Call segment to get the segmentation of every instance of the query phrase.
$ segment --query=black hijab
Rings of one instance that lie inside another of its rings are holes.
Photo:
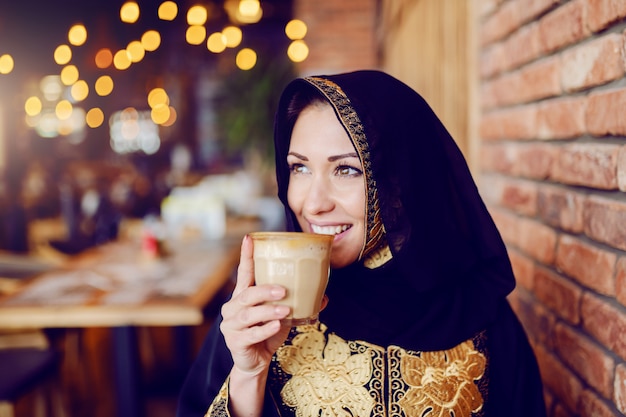
[[[300,227],[287,203],[289,172],[286,160],[294,120],[289,115],[293,96],[302,92],[320,94],[331,104],[357,150],[365,171],[367,200],[367,229],[362,259],[350,266],[332,271],[328,290],[329,304],[319,317],[330,329],[345,339],[368,341],[382,346],[395,345],[416,351],[446,349],[472,337],[493,322],[515,283],[505,245],[480,196],[463,156],[453,139],[424,99],[404,83],[380,71],[358,71],[351,73],[301,78],[290,82],[281,96],[275,122],[276,168],[279,198],[285,206],[288,230],[299,231]],[[381,263],[366,266],[372,254],[382,251],[390,254]]]

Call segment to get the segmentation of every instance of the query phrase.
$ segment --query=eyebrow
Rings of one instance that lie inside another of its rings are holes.
[[[354,152],[350,153],[342,154],[328,157],[328,162],[332,162],[346,158],[358,158],[358,155]],[[292,155],[304,161],[308,161],[307,157],[296,152],[291,151],[287,155]]]

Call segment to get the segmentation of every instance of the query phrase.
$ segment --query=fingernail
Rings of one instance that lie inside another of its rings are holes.
[[[285,290],[283,287],[279,286],[275,286],[271,288],[270,292],[271,296],[275,299],[282,299],[285,295]]]
[[[275,314],[278,316],[285,316],[290,313],[290,309],[288,306],[282,305],[276,305],[275,308]]]

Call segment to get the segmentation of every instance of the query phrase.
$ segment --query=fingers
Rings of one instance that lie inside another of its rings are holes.
[[[277,285],[262,285],[245,288],[238,294],[234,295],[232,299],[223,305],[221,313],[225,321],[237,321],[239,325],[233,326],[239,328],[253,325],[278,318],[284,318],[290,311],[289,307],[285,306],[273,305],[272,302],[280,300],[284,298],[286,294],[285,288]]]
[[[239,266],[238,265],[237,280],[233,292],[233,296],[235,296],[248,287],[252,286],[254,282],[254,276],[253,249],[252,240],[247,234],[242,241]]]

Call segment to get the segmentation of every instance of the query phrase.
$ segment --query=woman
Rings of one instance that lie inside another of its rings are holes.
[[[283,287],[254,286],[251,239],[244,240],[236,286],[230,300],[222,307],[222,321],[209,335],[181,393],[179,415],[292,416],[340,415],[345,416],[545,416],[545,408],[536,360],[522,328],[505,298],[516,285],[504,244],[481,199],[460,151],[435,114],[417,93],[393,77],[377,71],[360,71],[352,73],[293,80],[282,94],[275,122],[276,167],[279,197],[285,206],[288,230],[334,234],[327,305],[320,315],[320,325],[282,328],[279,320],[289,313],[285,307],[262,304],[285,296]]]

